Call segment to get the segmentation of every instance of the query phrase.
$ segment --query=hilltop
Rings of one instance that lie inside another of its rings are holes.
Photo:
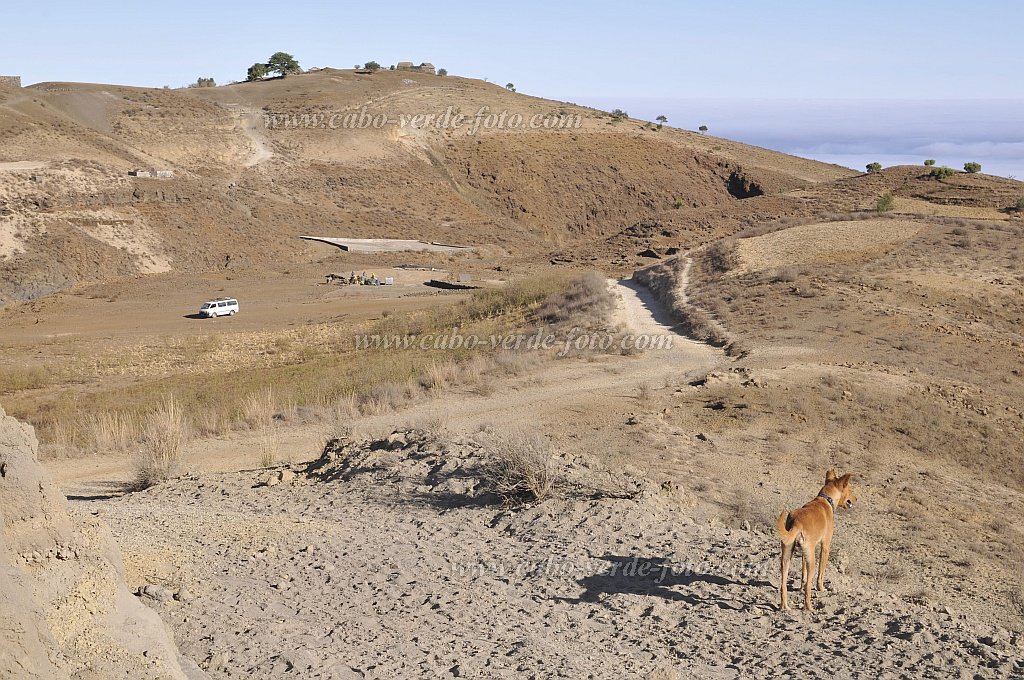
[[[630,119],[619,119],[594,109],[513,93],[490,83],[458,77],[387,71],[361,75],[351,71],[326,69],[279,79],[210,88],[162,89],[56,82],[0,90],[0,296],[6,300],[31,298],[83,282],[167,271],[198,272],[309,259],[324,253],[294,238],[303,233],[357,237],[407,237],[487,247],[490,257],[544,261],[587,245],[597,259],[627,261],[652,244],[649,236],[626,237],[626,251],[603,242],[653,222],[664,223],[662,238],[680,242],[688,230],[703,230],[715,214],[783,213],[771,198],[783,191],[849,177],[852,171],[750,146]],[[403,117],[446,114],[467,117],[462,126],[403,125]],[[128,177],[136,169],[171,170],[172,178]],[[347,114],[365,115],[364,125],[346,126]],[[488,116],[507,112],[504,129]],[[531,120],[563,129],[530,129]],[[387,124],[366,126],[365,121],[385,118]],[[739,207],[754,196],[758,205]]]

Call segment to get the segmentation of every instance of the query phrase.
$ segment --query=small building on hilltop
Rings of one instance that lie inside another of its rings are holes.
[[[433,64],[428,62],[424,62],[417,66],[409,61],[398,62],[396,70],[417,72],[422,73],[436,74],[436,70]]]
[[[21,80],[21,76],[6,76],[0,75],[0,86],[12,87],[16,87],[18,88],[22,87]]]

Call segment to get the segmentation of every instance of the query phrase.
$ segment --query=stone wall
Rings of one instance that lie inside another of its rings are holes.
[[[4,76],[0,75],[0,86],[17,87],[21,87],[21,76]]]

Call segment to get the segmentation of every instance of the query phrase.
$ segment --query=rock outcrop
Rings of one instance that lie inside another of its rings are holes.
[[[56,487],[49,480],[37,457],[37,442],[32,428],[10,417],[0,407],[0,677],[30,680],[104,680],[111,678],[198,680],[206,676],[191,662],[181,657],[158,615],[130,594],[123,580],[123,568],[119,552],[107,528],[93,516],[76,516]]]

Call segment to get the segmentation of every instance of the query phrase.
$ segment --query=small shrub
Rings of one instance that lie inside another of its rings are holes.
[[[628,118],[628,113],[620,109],[616,108],[610,114],[613,119],[623,119]]]
[[[866,169],[868,173],[876,173],[882,171],[882,165],[877,162],[873,162],[866,165]]]
[[[930,167],[935,165],[936,161],[937,160],[931,159],[927,159],[924,161],[924,165]]]
[[[731,239],[723,239],[712,244],[707,251],[709,265],[714,272],[723,273],[727,272],[735,268],[739,263],[739,258],[736,251],[735,242]]]
[[[976,173],[980,172],[982,168],[981,164],[974,162],[968,162],[964,164],[964,170],[968,173]]]
[[[1017,199],[1013,209],[1017,212],[1024,212],[1024,197]]]
[[[542,501],[551,495],[555,481],[555,475],[553,463],[553,453],[550,443],[544,436],[537,433],[519,434],[497,436],[492,449],[493,461],[482,471],[485,482],[506,502],[519,503],[526,501]]]
[[[930,176],[936,179],[941,180],[952,176],[956,171],[946,166],[941,166],[943,167],[933,168],[930,174]]]
[[[636,397],[638,402],[643,403],[647,403],[651,400],[653,392],[651,387],[648,383],[644,382],[638,385],[636,389]]]
[[[185,445],[189,438],[189,428],[183,411],[173,398],[167,397],[158,409],[148,415],[144,424],[142,436],[143,444],[134,461],[135,480],[138,488],[146,488],[168,480],[178,472]]]
[[[876,206],[877,212],[887,212],[893,210],[894,198],[891,192],[887,192],[878,199]]]
[[[672,206],[674,209],[678,209],[682,208],[685,204],[682,200],[677,198],[673,201]]]
[[[449,74],[448,73],[447,69],[443,68],[442,68],[437,71],[437,75],[442,76],[446,76]],[[394,67],[391,68],[394,69]]]

